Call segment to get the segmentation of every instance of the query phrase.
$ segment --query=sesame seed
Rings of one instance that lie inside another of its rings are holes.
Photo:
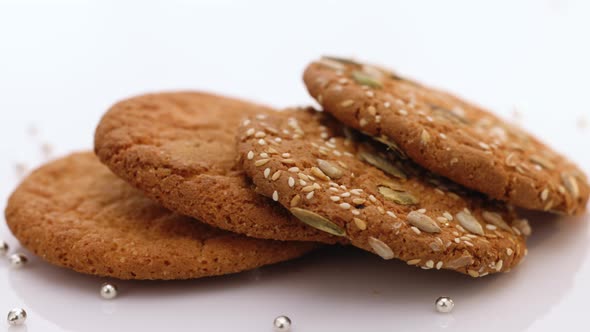
[[[252,160],[254,157],[254,153],[253,151],[249,151],[247,155],[247,159],[250,160]]]
[[[411,226],[412,231],[414,231],[414,233],[419,234],[417,235],[421,234],[421,232],[417,227],[413,226]]]
[[[417,211],[418,213],[422,213],[422,214],[426,213],[427,210],[424,208],[419,209]]]
[[[386,211],[386,214],[393,218],[397,218],[397,216],[391,211]]]
[[[444,224],[448,222],[448,220],[446,218],[442,217],[437,217],[436,220],[441,223]]]
[[[353,103],[354,105],[354,101],[350,99],[346,100],[345,100],[342,102],[340,104],[341,107],[347,107],[352,105]]]
[[[442,139],[447,139],[447,135],[443,133],[439,133],[439,137]]]
[[[498,228],[494,225],[490,224],[486,224],[486,226],[485,227],[489,230],[495,230]]]
[[[475,277],[479,277],[479,272],[470,269],[469,271],[468,269],[468,274],[472,277],[477,278]]]
[[[292,167],[287,170],[290,172],[297,173],[301,170],[297,167]]]
[[[353,157],[355,156],[351,153],[346,151],[342,153],[344,154],[344,155],[348,157]]]
[[[263,131],[259,131],[255,133],[254,137],[257,138],[262,138],[266,137],[266,133],[262,132]]]
[[[265,158],[269,158],[269,155],[267,153],[263,152],[264,153],[260,153],[260,157]]]
[[[272,147],[269,147],[267,151],[269,152],[267,153],[274,154],[278,154],[278,151]]]
[[[367,106],[367,111],[370,115],[375,116],[376,114],[376,108],[373,106],[369,106],[368,108]]]
[[[479,142],[478,144],[481,148],[485,150],[489,150],[490,148],[491,147],[487,144],[483,142]]]
[[[260,159],[254,162],[255,166],[261,166],[266,164],[266,163],[270,161],[270,159]]]
[[[291,165],[295,164],[295,160],[291,159],[281,159],[281,161],[282,163],[287,165]]]
[[[278,137],[277,136],[274,140],[276,141],[274,142],[281,143],[282,142],[282,138]]]
[[[264,174],[264,178],[268,178],[268,177],[270,174],[271,169],[270,168],[266,168],[263,173]]]
[[[361,118],[359,121],[359,126],[362,127],[363,127],[368,124],[368,120],[364,119],[366,118]]]
[[[407,111],[403,109],[399,109],[398,112],[400,115],[404,116],[408,115],[408,112]]]
[[[299,180],[300,185],[302,186],[306,186],[307,184],[307,182],[303,180]]]
[[[508,256],[512,256],[513,252],[514,252],[513,249],[509,248],[507,248],[506,251]]]
[[[351,207],[352,206],[348,203],[340,203],[339,206],[343,209],[350,209]]]
[[[344,185],[340,185],[340,188],[343,190],[347,190],[347,187]]]
[[[314,195],[314,191],[309,192],[306,196],[306,199],[310,200],[312,199]]]
[[[410,265],[415,265],[419,263],[420,263],[421,259],[414,259],[407,261],[407,264]]]
[[[356,209],[352,209],[351,212],[352,214],[357,216],[360,215],[360,211]]]
[[[469,241],[464,241],[465,244],[471,247],[475,246]]]
[[[462,241],[458,238],[455,238],[454,241],[454,242],[458,244]]]
[[[374,203],[378,200],[376,198],[375,196],[371,194],[370,196],[369,194],[369,200]]]
[[[352,195],[348,192],[345,192],[340,195],[342,197],[349,197]]]
[[[364,220],[357,218],[353,218],[353,220],[356,226],[361,230],[365,230],[367,228],[366,223]]]
[[[267,116],[263,114],[260,114],[256,115],[256,118],[260,120],[263,120],[267,118]]]
[[[246,132],[246,134],[248,137],[254,135],[255,131],[255,129],[253,128],[249,128]]]
[[[389,102],[384,102],[383,106],[386,108],[389,108],[391,105],[391,103]]]
[[[357,195],[357,196],[361,195],[361,194],[363,191],[363,189],[357,188],[355,189],[351,189],[350,191],[353,195]]]
[[[502,269],[503,265],[503,260],[499,260],[496,264],[496,271],[498,272]]]
[[[541,196],[540,196],[543,202],[547,200],[549,196],[549,190],[550,189],[546,188],[541,192]]]
[[[306,186],[302,188],[302,191],[305,192],[310,192],[316,189],[314,187],[313,185],[308,185],[310,186]]]
[[[291,154],[289,153],[283,153],[281,156],[284,158],[290,158],[291,156]]]
[[[289,177],[288,182],[289,187],[294,187],[295,183],[295,179],[293,177]]]
[[[361,205],[365,203],[366,201],[365,199],[359,198],[355,198],[351,201],[356,205]]]
[[[428,268],[433,268],[434,266],[434,262],[432,260],[428,260],[425,264]]]
[[[452,213],[451,215],[449,212],[445,211],[443,214],[444,217],[450,221],[454,220],[453,219]]]
[[[265,140],[261,138],[258,142],[258,144],[264,146],[262,145],[266,145],[266,141]]]
[[[242,125],[244,126],[248,126],[251,122],[251,120],[247,119],[243,121]]]
[[[371,98],[374,97],[374,92],[369,90],[367,91],[366,92],[366,96]]]
[[[439,270],[442,268],[443,264],[442,260],[441,262],[440,260],[436,265],[436,269]]]
[[[330,199],[335,202],[338,202],[340,199],[340,197],[338,196],[330,196]]]
[[[329,182],[329,185],[332,187],[338,187],[338,184],[333,182]]]
[[[278,201],[279,197],[278,192],[275,190],[272,195],[272,199],[275,201]]]
[[[309,176],[305,175],[307,174],[302,173],[298,173],[297,177],[298,175],[299,179],[306,181],[309,181],[310,180]]]
[[[339,150],[335,150],[334,149],[333,154],[339,157],[343,155],[342,154]]]
[[[339,190],[339,189],[334,187],[330,187],[329,190],[334,192],[338,192]]]

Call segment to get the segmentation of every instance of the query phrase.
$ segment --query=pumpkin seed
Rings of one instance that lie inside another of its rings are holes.
[[[378,168],[388,174],[401,179],[407,179],[407,176],[402,170],[395,166],[385,159],[379,156],[374,154],[367,151],[361,151],[359,155],[361,159],[374,166]]]
[[[379,193],[383,195],[385,199],[393,202],[400,205],[414,205],[419,203],[419,200],[409,193],[402,190],[397,190],[381,184],[378,188]]]
[[[380,82],[375,78],[371,76],[366,73],[359,71],[353,71],[352,73],[352,77],[357,83],[374,88],[381,88],[382,86],[381,82]]]
[[[301,221],[310,226],[333,235],[340,236],[346,236],[346,231],[342,228],[329,220],[311,211],[295,207],[290,209],[290,212]]]

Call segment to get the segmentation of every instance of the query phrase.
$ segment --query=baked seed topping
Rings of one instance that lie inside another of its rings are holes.
[[[441,229],[436,222],[426,215],[415,211],[411,211],[407,216],[407,221],[412,225],[416,227],[420,230],[429,233],[440,233]]]
[[[383,195],[386,200],[391,201],[397,204],[402,205],[414,205],[419,203],[418,199],[409,193],[404,191],[393,189],[389,187],[381,184],[378,188],[379,193]]]
[[[474,216],[464,211],[460,211],[460,212],[456,214],[456,217],[459,222],[461,226],[472,233],[480,235],[484,235],[484,231],[481,225]]]
[[[346,236],[345,230],[340,227],[329,220],[311,211],[295,207],[290,209],[290,212],[301,221],[310,226],[333,235],[340,236]]]

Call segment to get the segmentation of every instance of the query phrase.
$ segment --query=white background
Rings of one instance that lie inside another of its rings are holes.
[[[142,92],[176,89],[201,89],[245,98],[280,107],[312,103],[300,79],[306,63],[322,54],[350,56],[390,66],[405,74],[452,91],[491,108],[503,116],[516,121],[580,164],[586,171],[590,171],[588,90],[590,73],[590,2],[586,1],[435,1],[380,2],[310,1],[166,1],[156,5],[147,2],[0,0],[0,208],[18,181],[15,165],[37,166],[44,158],[40,145],[51,144],[54,156],[92,147],[93,130],[102,113],[116,100]],[[150,331],[271,331],[272,318],[285,312],[294,320],[294,331],[528,331],[583,330],[587,328],[590,269],[588,216],[558,220],[534,214],[530,219],[535,231],[529,242],[530,254],[525,263],[509,274],[474,280],[448,272],[424,271],[351,250],[324,250],[304,259],[235,276],[183,282],[117,282],[123,293],[116,301],[105,302],[96,294],[102,280],[55,268],[35,259],[23,270],[11,270],[4,258],[0,260],[0,319],[14,306],[24,307],[30,315],[25,326],[14,330],[0,321],[0,331],[111,331],[140,329]],[[433,312],[433,299],[444,294],[454,297],[457,306],[451,315],[443,315]],[[22,250],[2,222],[0,234],[15,250]]]

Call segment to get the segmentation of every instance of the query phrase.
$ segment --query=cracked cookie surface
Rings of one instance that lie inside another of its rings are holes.
[[[242,119],[256,113],[272,113],[273,109],[241,100],[199,92],[179,92],[143,95],[116,103],[104,116],[97,128],[95,136],[95,151],[99,158],[116,174],[170,210],[193,217],[216,227],[258,238],[281,240],[315,241],[334,244],[339,239],[297,222],[288,212],[270,200],[254,193],[251,184],[236,163],[237,156],[235,137],[237,128]]]
[[[588,201],[589,189],[587,178],[577,166],[521,129],[509,124],[482,108],[466,102],[445,92],[433,89],[409,80],[380,67],[337,58],[323,58],[308,65],[304,75],[304,81],[310,94],[329,112],[346,124],[381,140],[385,140],[422,166],[469,188],[486,194],[491,198],[505,201],[520,207],[569,214],[578,214],[583,212]]]
[[[386,259],[397,258],[425,269],[450,269],[476,277],[509,270],[520,262],[526,254],[525,236],[531,231],[527,221],[519,218],[501,202],[489,200],[482,195],[465,189],[391,153],[385,153],[385,146],[348,129],[323,112],[299,109],[270,114],[261,114],[244,122],[238,133],[238,149],[243,167],[256,185],[258,192],[280,203],[301,221],[327,233],[349,239],[353,245],[375,253]]]
[[[194,219],[173,213],[155,204],[138,191],[114,175],[91,153],[80,153],[71,155],[43,166],[28,176],[14,192],[8,202],[6,210],[6,220],[9,227],[22,245],[50,263],[88,274],[126,279],[185,279],[234,273],[298,257],[314,248],[317,244],[302,242],[285,242],[255,239],[213,228]]]

